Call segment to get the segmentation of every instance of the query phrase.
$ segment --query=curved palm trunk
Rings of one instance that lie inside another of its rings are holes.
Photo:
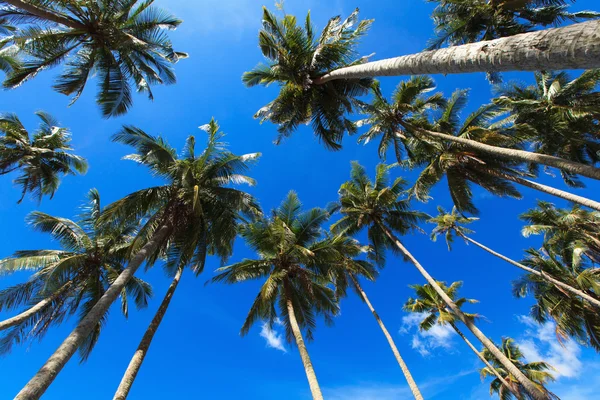
[[[313,400],[323,400],[323,398],[320,387],[317,380],[315,372],[306,347],[302,335],[301,331],[296,319],[293,305],[291,299],[288,298],[286,302],[289,320],[301,357],[304,366],[310,389],[312,394]]]
[[[478,350],[459,329],[454,323],[450,322],[450,324],[455,331],[465,342],[469,347],[486,366],[496,377],[501,382],[503,386],[513,394],[517,399],[521,400],[522,398],[521,394],[510,385],[499,373],[485,358]]]
[[[83,29],[87,28],[84,25],[63,16],[26,2],[21,0],[4,0],[4,2],[29,13],[37,16],[43,19],[57,23],[73,29]]]
[[[66,283],[54,293],[50,296],[42,300],[27,310],[15,316],[0,322],[0,332],[14,326],[18,325],[36,313],[43,309],[54,301],[60,296],[64,293],[72,286],[73,282],[71,281]]]
[[[35,375],[16,396],[14,400],[36,400],[40,398],[84,341],[97,325],[101,318],[120,294],[122,290],[148,256],[154,252],[167,237],[172,229],[171,224],[164,224],[130,261],[128,265],[93,307]]]
[[[510,37],[451,47],[346,67],[335,70],[314,81],[318,84],[337,79],[366,78],[370,77],[433,74],[447,74],[479,72],[528,71],[573,69],[588,69],[600,67],[600,21],[589,21],[560,28],[556,28],[515,35]]]
[[[458,235],[467,241],[477,246],[495,256],[527,272],[538,276],[553,284],[558,288],[567,291],[588,301],[595,306],[600,307],[600,300],[597,299],[582,291],[556,279],[542,271],[535,270],[513,260],[491,249],[469,237],[459,232]]]
[[[402,122],[401,125],[412,132],[425,137],[439,139],[461,144],[466,146],[471,149],[495,156],[502,159],[513,161],[540,164],[556,168],[590,178],[600,180],[600,169],[587,165],[553,156],[521,150],[499,147],[486,144],[476,141],[438,132],[431,131]]]
[[[527,392],[535,400],[548,400],[548,396],[539,390],[536,385],[525,376],[474,324],[449,297],[446,293],[429,274],[410,252],[406,249],[400,241],[386,226],[379,222],[378,223],[388,237],[405,256],[410,260],[436,292],[443,300],[457,317],[461,320],[473,334],[496,358],[506,369],[510,374],[514,376]]]
[[[183,272],[183,268],[179,268],[168,289],[157,311],[145,333],[125,372],[113,399],[114,400],[125,400],[127,397],[150,347],[153,338],[165,315],[175,291],[180,281]]]
[[[406,379],[410,389],[415,399],[419,400],[423,400],[423,397],[406,364],[402,358],[396,346],[392,337],[389,333],[379,316],[370,302],[366,294],[363,290],[355,276],[353,274],[349,274],[355,287],[363,299],[374,316],[385,336],[400,367]]]

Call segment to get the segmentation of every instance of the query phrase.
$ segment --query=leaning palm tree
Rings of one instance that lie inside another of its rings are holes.
[[[322,394],[304,339],[312,340],[317,316],[322,316],[329,325],[339,310],[334,291],[331,286],[332,269],[347,256],[346,251],[348,246],[355,247],[355,243],[349,238],[342,236],[325,237],[322,226],[329,219],[330,213],[326,210],[318,208],[302,211],[302,205],[294,192],[290,192],[279,207],[273,210],[271,218],[264,218],[242,227],[240,233],[247,243],[259,255],[258,259],[247,259],[235,264],[218,269],[212,282],[222,282],[230,284],[257,279],[266,279],[256,297],[241,330],[242,335],[247,334],[254,323],[262,318],[271,327],[281,314],[288,342],[296,341],[305,370],[313,399],[323,400]]]
[[[555,380],[552,373],[547,371],[555,369],[549,364],[542,361],[530,362],[528,363],[524,361],[524,355],[512,338],[503,338],[501,348],[503,354],[511,360],[523,374],[527,376],[540,390],[544,392],[549,399],[558,399],[558,397],[548,390],[544,385]],[[507,372],[492,354],[485,348],[482,353],[486,360],[493,365],[494,370],[503,376],[499,379],[489,366],[480,370],[483,379],[492,375],[497,377],[490,384],[490,395],[497,394],[501,400],[509,400],[514,398],[519,399],[528,399],[527,392],[517,380],[511,374]],[[505,382],[509,385],[512,390],[511,392],[507,392]]]
[[[399,253],[412,263],[426,280],[444,301],[448,307],[487,348],[501,360],[506,369],[515,374],[535,399],[544,399],[543,394],[523,375],[516,368],[473,323],[458,307],[417,260],[402,243],[396,234],[405,234],[418,229],[418,222],[429,218],[426,214],[411,210],[409,201],[400,198],[404,190],[405,183],[403,179],[398,178],[389,186],[388,169],[385,165],[378,165],[374,183],[370,180],[364,168],[355,162],[352,166],[351,180],[341,185],[339,192],[340,196],[341,212],[344,216],[331,228],[335,231],[342,231],[351,235],[366,228],[376,261],[383,262],[385,249],[391,249]]]
[[[202,255],[191,244],[202,246],[205,241],[211,243],[210,237],[203,236],[217,233],[223,237],[234,237],[236,229],[235,222],[240,215],[252,216],[259,212],[259,206],[251,195],[231,186],[235,184],[247,183],[252,184],[253,180],[245,175],[253,161],[258,158],[259,154],[234,155],[222,141],[224,134],[220,132],[218,124],[214,120],[200,128],[208,132],[208,144],[202,153],[195,154],[195,137],[189,136],[184,152],[181,156],[160,137],[154,137],[135,127],[126,127],[114,137],[115,141],[132,146],[136,152],[127,157],[149,168],[154,175],[165,180],[162,184],[135,192],[108,206],[103,215],[102,222],[119,224],[142,220],[146,221],[139,234],[139,239],[127,266],[92,309],[18,395],[17,399],[39,399],[74,353],[76,349],[97,323],[144,261],[152,265],[160,255],[166,254],[166,248],[171,244],[180,250],[183,262],[200,263],[202,258],[196,259],[195,255]],[[223,247],[209,249],[219,256]],[[187,246],[180,249],[179,244]],[[211,227],[208,231],[203,226]]]
[[[175,77],[172,65],[187,54],[174,51],[165,29],[175,29],[182,21],[165,11],[152,7],[153,1],[119,1],[105,2],[68,0],[56,2],[41,0],[2,0],[0,4],[0,18],[21,28],[14,33],[10,39],[25,57],[25,61],[8,76],[3,85],[8,88],[15,88],[35,76],[44,69],[64,63],[66,67],[54,86],[58,92],[73,96],[72,103],[80,97],[92,73],[98,74],[99,86],[97,101],[105,118],[125,114],[132,105],[132,85],[140,92],[146,93],[152,99],[151,85],[175,83]]]
[[[497,370],[492,366],[469,340],[457,326],[458,319],[456,315],[449,309],[444,301],[433,288],[430,284],[424,285],[413,285],[409,286],[415,291],[416,298],[409,298],[403,307],[405,311],[413,313],[418,313],[424,317],[419,326],[420,330],[427,331],[438,325],[444,326],[449,325],[465,342],[468,346],[486,366],[492,374],[494,374],[511,393],[518,394],[501,376]],[[443,282],[436,282],[442,289],[454,302],[459,309],[466,303],[477,303],[475,299],[460,298],[456,298],[458,291],[462,286],[462,282],[455,282],[448,286]],[[473,323],[480,316],[473,314],[463,312],[466,318]]]
[[[550,283],[536,274],[530,274],[525,275],[513,283],[513,292],[516,297],[521,298],[531,294],[535,301],[530,313],[533,319],[542,324],[551,321],[555,322],[556,336],[560,341],[570,337],[582,344],[592,346],[596,351],[600,351],[600,315],[597,308],[587,301]],[[531,249],[527,250],[527,258],[520,263],[558,278],[572,287],[578,287],[588,295],[600,301],[600,269],[589,266],[584,259],[570,258],[563,258],[556,254],[551,249],[547,248],[542,251]]]
[[[85,159],[71,153],[72,149],[69,145],[71,139],[68,129],[59,127],[59,123],[50,115],[42,111],[35,113],[42,121],[32,137],[15,114],[5,114],[0,116],[0,175],[4,175],[14,171],[20,171],[14,183],[21,187],[21,197],[18,202],[19,204],[29,192],[39,201],[46,195],[52,198],[59,186],[61,176],[87,172],[88,165]]]
[[[431,236],[434,241],[436,240],[438,235],[444,235],[449,251],[455,235],[476,246],[520,269],[545,280],[555,286],[559,290],[564,290],[569,292],[574,295],[586,300],[596,307],[600,307],[600,299],[586,292],[586,290],[581,288],[581,285],[571,286],[560,279],[563,274],[556,277],[549,275],[546,271],[534,269],[511,259],[495,251],[467,236],[474,232],[464,226],[477,220],[478,218],[462,216],[455,206],[451,213],[446,212],[442,207],[438,207],[439,215],[429,221],[436,224]]]
[[[71,315],[78,313],[78,320],[83,319],[124,269],[130,249],[134,241],[137,225],[131,224],[117,227],[101,226],[98,221],[102,214],[99,193],[94,189],[89,192],[87,203],[83,206],[77,222],[69,219],[52,216],[41,212],[33,212],[27,218],[28,223],[37,231],[50,234],[61,246],[62,250],[33,250],[17,251],[14,256],[0,260],[0,274],[9,274],[21,271],[34,271],[27,281],[0,291],[0,311],[26,309],[13,317],[0,322],[0,331],[5,331],[0,341],[0,353],[9,352],[15,343],[22,343],[31,338],[41,339],[52,326],[59,324]],[[135,277],[127,283],[120,293],[123,315],[128,315],[128,297],[133,299],[138,309],[147,306],[148,299],[152,294],[150,285]],[[109,315],[106,311],[88,335],[78,346],[81,361],[87,360]]]
[[[345,132],[353,133],[355,129],[354,124],[345,116],[354,109],[357,97],[368,93],[371,83],[371,79],[352,79],[314,86],[312,81],[334,69],[362,62],[356,59],[355,47],[359,38],[366,33],[372,21],[358,21],[358,10],[354,11],[347,19],[343,20],[338,16],[330,19],[320,35],[316,37],[309,12],[303,26],[298,26],[296,18],[287,14],[281,19],[263,7],[263,27],[259,34],[259,44],[263,55],[268,61],[267,65],[261,64],[251,71],[244,73],[243,82],[248,86],[262,85],[266,86],[276,82],[282,86],[278,97],[260,110],[255,117],[270,121],[278,125],[279,136],[276,143],[288,136],[301,124],[310,123],[314,133],[328,149],[339,150]]]

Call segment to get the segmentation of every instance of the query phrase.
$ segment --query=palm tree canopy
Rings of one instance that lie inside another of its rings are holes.
[[[598,107],[600,103],[600,94],[596,91],[600,78],[600,69],[584,71],[578,78],[572,80],[566,72],[556,73],[544,72],[535,74],[536,83],[530,87],[514,83],[496,89],[499,95],[494,102],[509,110],[514,121],[525,129],[521,129],[522,136],[532,147],[533,151],[562,158],[584,164],[595,165],[600,161],[600,125],[598,121]],[[564,181],[571,186],[579,187],[584,186],[575,175],[561,170]],[[530,169],[535,171],[536,165],[531,165]]]
[[[25,0],[28,4],[54,17],[50,20],[39,12],[35,13],[9,5],[5,1],[0,10],[0,19],[20,27],[9,39],[25,57],[24,62],[15,68],[3,84],[8,88],[14,88],[37,75],[41,70],[64,63],[65,68],[54,85],[54,89],[63,94],[73,96],[72,102],[76,101],[82,93],[90,76],[95,72],[98,76],[99,84],[97,102],[101,108],[103,116],[110,117],[126,113],[132,104],[132,85],[139,92],[145,93],[152,99],[151,85],[175,83],[175,75],[171,64],[188,55],[174,51],[165,29],[175,29],[182,21],[163,10],[152,7],[154,0],[144,1],[88,1],[68,0],[57,2],[42,0]]]
[[[302,211],[302,205],[295,193],[290,192],[280,206],[273,211],[271,218],[262,218],[241,228],[240,233],[247,243],[258,255],[259,259],[247,259],[235,264],[218,269],[217,274],[211,281],[231,284],[256,279],[266,279],[250,310],[242,328],[242,334],[246,334],[257,320],[263,320],[273,326],[279,314],[286,329],[286,337],[290,343],[294,338],[288,317],[287,301],[291,301],[299,326],[305,331],[307,340],[312,340],[317,319],[320,315],[330,325],[339,310],[332,282],[339,274],[341,263],[359,254],[362,248],[356,241],[345,235],[327,235],[322,226],[329,220],[330,214],[327,210],[319,208]]]
[[[69,131],[65,128],[59,127],[59,123],[50,115],[42,111],[35,113],[41,120],[39,127],[31,136],[15,114],[6,114],[0,115],[0,175],[6,174],[12,171],[18,170],[19,174],[13,182],[22,188],[21,202],[27,193],[31,193],[39,202],[44,195],[52,198],[59,186],[61,176],[87,172],[88,165],[84,158],[70,153],[73,149],[68,145],[71,141]]]
[[[598,17],[599,13],[588,11],[583,11],[572,13],[568,12],[568,6],[564,0],[511,0],[507,1],[491,0],[426,0],[437,4],[432,16],[435,25],[436,37],[430,41],[430,49],[439,48],[445,44],[458,45],[495,39],[532,31],[538,27],[558,26],[565,21],[571,21],[575,22]]]
[[[537,302],[531,308],[531,317],[540,323],[544,323],[551,320],[555,321],[557,337],[562,340],[570,337],[583,344],[589,345],[600,352],[600,319],[597,308],[580,298],[558,288],[550,283],[542,277],[532,274],[527,274],[513,283],[513,292],[515,296],[523,298],[531,294]],[[521,263],[539,271],[543,271],[569,285],[597,298],[600,291],[600,269],[591,267],[581,258],[575,257],[571,259],[561,257],[548,248],[543,251],[532,249],[527,250],[527,258]]]
[[[555,380],[551,371],[555,369],[551,365],[543,361],[527,362],[524,359],[524,355],[512,338],[506,337],[502,339],[502,345],[498,347],[506,357],[540,389],[552,399],[558,399],[558,397],[546,389],[544,385]],[[486,348],[481,352],[484,357],[515,391],[520,394],[523,399],[530,398],[525,390],[516,380],[498,361]],[[480,372],[483,379],[489,376],[494,378],[490,385],[490,395],[496,393],[501,400],[515,399],[514,394],[507,390],[495,375],[488,367],[483,367]]]
[[[300,124],[310,124],[315,134],[328,149],[339,150],[345,132],[354,133],[357,127],[345,116],[352,112],[356,105],[357,97],[368,93],[372,81],[368,79],[339,80],[316,85],[315,80],[333,70],[366,61],[362,59],[357,60],[356,47],[361,36],[365,34],[371,24],[371,20],[359,21],[357,9],[344,21],[339,16],[331,18],[319,36],[315,34],[309,12],[303,24],[299,25],[295,16],[285,14],[281,19],[263,7],[263,19],[262,28],[259,33],[259,44],[262,54],[267,60],[267,65],[262,64],[243,75],[243,82],[248,86],[278,84],[282,87],[277,98],[258,111],[254,117],[277,124],[279,133],[276,143],[280,143],[282,139],[292,134]]]
[[[254,185],[255,181],[246,175],[252,163],[259,159],[260,153],[237,155],[228,150],[218,123],[214,119],[199,128],[208,134],[208,146],[201,152],[196,154],[196,140],[194,136],[188,137],[183,152],[179,155],[162,137],[154,137],[135,127],[127,126],[114,136],[114,141],[129,145],[135,149],[135,153],[125,157],[149,168],[152,174],[163,180],[164,184],[134,192],[108,206],[103,217],[104,222],[131,223],[142,219],[146,221],[140,232],[140,238],[150,238],[157,229],[166,224],[171,227],[170,235],[147,261],[148,267],[164,254],[171,272],[189,265],[197,274],[203,271],[206,254],[216,254],[224,261],[231,253],[239,220],[260,215],[260,208],[253,196],[232,186],[242,184]]]
[[[24,306],[31,306],[55,294],[52,302],[19,324],[7,330],[0,339],[0,353],[10,352],[13,344],[21,343],[30,338],[42,338],[50,327],[61,323],[70,315],[77,314],[79,319],[83,318],[96,303],[124,268],[137,231],[137,224],[132,224],[115,227],[98,224],[102,212],[99,193],[92,189],[77,221],[53,216],[40,212],[32,212],[26,220],[35,230],[49,234],[61,245],[61,250],[29,250],[17,251],[13,256],[0,261],[0,275],[9,274],[19,271],[33,271],[32,275],[27,282],[10,287],[0,291],[0,311],[18,309]],[[121,296],[121,308],[124,315],[128,315],[129,299],[133,300],[138,309],[146,307],[152,292],[150,285],[136,277],[127,284]],[[86,339],[79,349],[81,360],[85,361],[89,356],[108,317],[107,312],[94,330]]]
[[[467,217],[458,212],[458,210],[455,206],[450,213],[446,211],[440,206],[438,208],[438,216],[431,218],[428,222],[436,224],[436,227],[432,230],[431,239],[436,242],[438,235],[444,235],[449,250],[451,250],[451,246],[454,240],[454,235],[465,235],[473,233],[474,231],[463,226],[473,223],[478,220],[478,218],[472,217]]]
[[[357,162],[353,162],[351,170],[351,180],[341,185],[339,192],[339,205],[342,218],[332,225],[331,230],[336,233],[345,233],[349,235],[353,235],[366,228],[372,251],[369,255],[381,266],[385,264],[385,249],[397,251],[397,247],[385,233],[386,229],[401,235],[420,230],[418,224],[430,217],[426,213],[411,210],[409,200],[403,198],[403,194],[406,183],[401,177],[390,183],[389,171],[391,167],[381,164],[376,167],[375,181],[371,181],[365,169]]]

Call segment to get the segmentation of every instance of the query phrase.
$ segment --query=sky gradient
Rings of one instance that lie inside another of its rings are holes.
[[[16,90],[1,92],[0,111],[15,112],[30,130],[38,124],[33,112],[44,109],[70,128],[77,153],[87,158],[91,166],[87,175],[66,178],[53,200],[44,199],[40,205],[29,199],[16,206],[20,191],[11,185],[11,176],[0,177],[0,258],[11,255],[15,250],[58,248],[58,244],[24,225],[26,214],[35,210],[73,219],[89,188],[99,189],[104,206],[133,191],[157,183],[144,168],[122,159],[131,149],[111,142],[109,137],[127,123],[164,137],[180,151],[188,134],[196,135],[198,146],[207,136],[197,128],[216,117],[235,153],[262,152],[262,158],[250,173],[259,183],[248,191],[257,196],[266,211],[278,205],[289,190],[295,190],[306,207],[324,206],[337,198],[338,186],[349,178],[350,161],[359,160],[372,175],[378,161],[376,145],[356,145],[356,137],[345,137],[343,151],[327,152],[312,135],[309,127],[302,126],[292,138],[275,147],[276,127],[253,120],[252,115],[275,96],[278,88],[244,88],[240,76],[263,60],[256,43],[263,3],[251,0],[158,0],[157,5],[167,8],[186,22],[171,35],[177,49],[191,54],[176,66],[178,84],[154,89],[155,102],[136,95],[133,109],[125,117],[103,120],[94,102],[95,82],[91,82],[81,99],[68,109],[69,99],[49,88],[57,70],[46,71]],[[311,397],[297,349],[285,343],[277,326],[273,332],[258,323],[247,337],[240,337],[239,330],[261,282],[230,286],[204,285],[220,262],[209,258],[204,275],[196,278],[187,270],[132,389],[129,399],[219,399],[306,400]],[[458,241],[450,254],[442,240],[432,243],[426,234],[405,237],[405,244],[438,281],[465,281],[461,295],[481,301],[466,310],[484,315],[479,328],[496,342],[504,335],[514,337],[533,362],[541,357],[556,367],[557,381],[549,387],[564,400],[593,399],[600,381],[600,361],[594,352],[569,341],[561,348],[550,325],[540,327],[527,318],[532,299],[516,300],[511,294],[511,281],[519,276],[518,270],[478,249]],[[426,399],[488,399],[488,384],[480,382],[478,360],[453,332],[441,327],[419,334],[415,318],[400,309],[411,293],[407,285],[425,282],[412,266],[391,256],[377,283],[364,283],[364,288],[389,329]],[[341,303],[342,312],[332,328],[320,325],[308,349],[327,400],[399,400],[412,398],[386,341],[366,306],[352,295]],[[52,400],[111,398],[134,351],[171,281],[159,266],[138,275],[152,283],[155,296],[147,310],[132,311],[126,321],[116,305],[90,359],[80,366],[75,356],[43,397]],[[361,54],[376,53],[373,60],[421,51],[432,34],[431,5],[422,0],[394,1],[333,0],[328,2],[287,0],[285,11],[303,18],[309,8],[319,31],[330,17],[339,14],[346,16],[359,6],[362,18],[375,18],[374,25],[360,45]],[[534,205],[538,197],[565,207],[564,203],[523,188],[524,200],[498,199],[476,189],[476,203],[481,211],[481,220],[472,225],[477,240],[516,260],[521,259],[525,248],[540,246],[539,238],[522,238],[518,215]],[[0,399],[13,398],[73,328],[73,319],[50,331],[43,341],[14,347],[13,353],[0,359]],[[488,101],[493,93],[483,73],[455,76],[435,76],[439,90],[449,96],[457,88],[472,88],[469,111]],[[414,206],[433,215],[437,206],[452,207],[444,181],[433,190],[431,202]],[[238,240],[231,262],[255,256]],[[25,280],[26,273],[1,278],[0,289]],[[388,97],[401,78],[383,78],[381,87]],[[573,9],[599,9],[595,0],[579,0]],[[531,81],[532,74],[505,74],[505,80]],[[402,176],[412,183],[416,173],[395,169],[391,177]],[[560,179],[546,174],[541,181],[564,189]],[[578,194],[595,196],[600,184],[592,183]],[[2,320],[13,314],[0,313]]]

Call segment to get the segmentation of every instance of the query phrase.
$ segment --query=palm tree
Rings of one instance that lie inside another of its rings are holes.
[[[447,324],[462,338],[469,347],[486,366],[492,374],[496,376],[510,392],[517,394],[515,390],[506,383],[495,368],[494,369],[484,357],[456,325],[457,321],[457,317],[447,306],[445,302],[438,294],[431,285],[413,285],[409,286],[415,291],[416,298],[409,298],[402,309],[408,312],[422,314],[423,319],[419,325],[419,330],[428,331],[437,324],[444,326]],[[454,302],[459,309],[466,303],[477,303],[476,300],[464,298],[456,298],[458,291],[462,286],[462,282],[454,282],[449,287],[443,282],[436,282],[439,286]],[[464,316],[473,323],[480,316],[473,314],[463,312]]]
[[[414,137],[407,141],[409,158],[403,165],[413,168],[417,166],[424,167],[411,192],[419,199],[426,202],[431,188],[445,176],[447,177],[449,190],[454,203],[461,212],[477,213],[478,211],[472,200],[471,182],[498,196],[507,196],[515,198],[521,198],[520,194],[513,184],[516,183],[567,200],[600,210],[599,202],[526,179],[523,177],[533,175],[535,171],[527,173],[519,167],[521,161],[510,161],[497,158],[489,153],[473,151],[470,145],[464,145],[449,141],[429,142]],[[459,115],[460,111],[466,104],[467,91],[456,91],[432,125],[432,129],[450,136],[495,146],[518,147],[517,139],[489,127],[490,121],[500,113],[493,104],[484,105],[469,115],[461,126]],[[430,121],[422,121],[422,125],[428,126]]]
[[[16,316],[0,322],[0,331],[6,331],[0,342],[0,353],[9,352],[13,344],[23,342],[30,338],[42,338],[51,327],[64,321],[68,316],[78,313],[79,321],[84,318],[123,270],[136,233],[136,225],[132,224],[115,227],[102,226],[97,223],[102,213],[99,193],[92,189],[77,221],[53,216],[40,212],[32,212],[26,220],[34,229],[51,235],[61,246],[62,250],[33,250],[17,251],[14,256],[0,260],[0,274],[8,274],[20,271],[35,271],[28,281],[0,291],[0,311],[27,308]],[[146,307],[152,293],[150,285],[135,277],[120,291],[123,315],[128,315],[128,297],[133,299],[138,309]],[[81,361],[87,360],[109,315],[105,312],[89,334],[78,346]]]
[[[23,27],[14,33],[10,40],[28,58],[9,75],[4,83],[6,88],[15,88],[38,74],[42,70],[65,62],[66,66],[53,88],[64,95],[73,95],[72,103],[76,101],[82,93],[91,74],[95,71],[100,82],[97,101],[105,118],[125,114],[132,105],[132,83],[139,92],[145,93],[152,99],[151,85],[175,83],[175,77],[172,64],[185,57],[185,53],[174,51],[165,29],[175,29],[182,21],[165,11],[152,7],[154,0],[144,1],[83,2],[75,0],[52,2],[41,0],[2,0],[1,4],[0,17],[9,23]]]
[[[472,322],[458,307],[402,243],[395,233],[405,234],[418,229],[418,222],[429,218],[426,214],[410,210],[409,201],[400,198],[405,186],[403,179],[398,178],[389,186],[388,181],[388,167],[380,164],[377,168],[375,181],[371,182],[364,168],[355,162],[352,166],[351,180],[342,185],[339,192],[340,196],[341,212],[344,216],[332,227],[334,231],[343,231],[350,235],[358,232],[366,228],[373,250],[375,259],[380,262],[384,260],[384,249],[391,249],[400,253],[415,266],[420,273],[444,301],[449,308],[486,347],[501,360],[504,366],[518,377],[520,382],[527,387],[530,394],[536,399],[541,399],[545,398],[527,378],[519,372],[516,368]]]
[[[11,44],[9,39],[1,38],[0,41],[0,69],[7,74],[11,73],[16,68],[20,66],[20,61],[17,47]],[[0,18],[0,34],[3,37],[9,37],[15,33],[16,28],[10,24],[5,18]]]
[[[263,320],[272,327],[280,314],[288,342],[295,340],[305,369],[313,399],[324,399],[304,340],[303,331],[307,340],[312,340],[316,326],[316,318],[321,315],[327,324],[331,324],[333,318],[339,311],[335,293],[331,286],[332,271],[348,256],[348,246],[355,253],[357,245],[353,240],[342,235],[324,237],[322,225],[329,219],[331,213],[318,207],[302,212],[302,205],[295,193],[290,192],[279,207],[272,211],[272,218],[262,218],[255,222],[242,227],[240,233],[247,243],[258,255],[259,259],[246,259],[235,264],[220,268],[211,282],[222,282],[230,284],[257,279],[266,279],[254,301],[241,330],[242,335],[246,335],[257,320]]]
[[[545,384],[554,380],[552,373],[547,371],[555,369],[546,362],[540,361],[525,363],[523,354],[512,338],[503,338],[501,348],[503,354],[511,360],[523,374],[527,376],[540,390],[546,394],[547,398],[554,399],[558,399],[558,397],[544,387]],[[485,358],[494,366],[493,368],[502,375],[502,379],[497,377],[490,383],[490,395],[497,394],[501,400],[512,399],[515,391],[517,392],[516,399],[528,398],[527,392],[517,380],[511,374],[507,372],[492,354],[485,348],[482,353]],[[489,367],[481,368],[481,375],[483,379],[493,374]],[[513,390],[511,393],[506,392],[504,383],[508,383]]]
[[[445,235],[449,251],[455,235],[501,259],[531,274],[539,277],[555,286],[559,290],[565,290],[588,301],[595,306],[600,307],[600,299],[596,298],[582,290],[577,288],[578,284],[574,287],[567,284],[549,275],[543,270],[537,270],[515,261],[489,248],[469,237],[468,234],[473,233],[473,231],[463,226],[472,223],[479,218],[467,217],[460,214],[455,206],[451,213],[447,213],[442,207],[438,207],[439,215],[429,221],[437,225],[433,231],[431,237],[435,241],[438,235]]]
[[[372,21],[358,21],[358,10],[354,11],[347,19],[343,20],[338,16],[330,19],[320,35],[316,37],[309,12],[305,20],[304,26],[298,26],[296,18],[287,14],[281,19],[263,7],[263,27],[259,33],[259,44],[263,55],[268,61],[267,65],[262,64],[243,75],[243,81],[247,86],[268,85],[277,82],[282,86],[278,97],[260,110],[254,117],[270,121],[278,125],[279,136],[276,143],[288,136],[301,124],[310,123],[315,134],[328,149],[339,150],[345,132],[355,133],[355,126],[345,115],[353,111],[357,97],[368,93],[371,83],[371,79],[352,79],[321,85],[313,85],[313,80],[334,69],[363,62],[355,59],[355,48],[359,38],[366,33]]]
[[[530,294],[534,297],[536,302],[531,308],[531,317],[539,323],[545,323],[551,320],[555,322],[556,336],[560,340],[570,337],[583,344],[590,344],[596,351],[600,351],[600,317],[597,308],[580,298],[551,284],[546,280],[535,274],[527,274],[513,284],[513,292],[516,297],[523,298]],[[578,287],[587,294],[597,299],[600,292],[600,269],[588,267],[583,259],[572,259],[562,258],[547,247],[542,251],[532,249],[526,250],[528,257],[521,263],[529,267],[559,278],[564,282],[573,287]]]
[[[509,110],[515,123],[530,128],[522,131],[526,134],[526,140],[531,144],[533,151],[582,164],[597,165],[600,161],[600,141],[598,137],[600,126],[597,119],[599,102],[596,88],[600,82],[600,69],[584,71],[578,78],[572,79],[565,73],[539,72],[535,74],[535,84],[527,87],[514,83],[498,89],[499,97],[493,101]],[[575,187],[584,186],[573,173],[567,170],[561,170],[561,174],[566,184]],[[537,166],[530,163],[530,168],[535,170]]]
[[[339,264],[339,268],[333,270],[335,278],[333,280],[335,284],[336,292],[338,298],[345,296],[347,291],[348,286],[352,287],[356,293],[367,306],[372,313],[387,340],[398,363],[406,379],[410,389],[415,399],[422,400],[423,397],[408,367],[402,357],[391,335],[360,284],[359,279],[360,276],[372,281],[376,279],[378,273],[373,264],[367,261],[352,258],[364,251],[369,251],[355,242],[354,246],[350,245],[345,253],[346,258]]]
[[[208,145],[201,154],[195,155],[195,138],[191,135],[181,156],[160,137],[154,137],[135,127],[127,126],[113,137],[115,141],[132,146],[136,152],[126,158],[147,166],[154,175],[163,179],[163,184],[137,191],[108,206],[102,217],[102,223],[121,223],[136,222],[142,219],[146,221],[139,234],[139,239],[128,265],[92,309],[18,395],[17,399],[38,399],[46,390],[74,353],[77,346],[91,331],[144,261],[152,265],[169,247],[181,256],[180,265],[191,263],[202,265],[203,258],[193,245],[202,247],[205,241],[209,243],[220,238],[233,238],[236,233],[236,220],[241,215],[252,216],[259,212],[259,207],[252,196],[230,185],[243,183],[254,184],[253,180],[244,174],[260,154],[234,155],[222,141],[223,136],[216,121],[200,127],[208,133]],[[227,246],[223,245],[208,251],[224,257],[228,255],[220,252]]]
[[[597,235],[600,230],[600,214],[595,211],[589,211],[575,205],[570,209],[559,209],[552,203],[538,201],[537,208],[531,209],[521,215],[520,219],[529,223],[521,231],[526,238],[532,235],[544,234],[544,245],[551,248],[556,252],[567,256],[566,252],[585,255],[594,263],[600,263],[600,240]]]
[[[26,194],[30,193],[40,201],[44,195],[52,197],[58,188],[61,175],[74,175],[78,173],[84,174],[87,170],[88,165],[84,158],[70,153],[73,149],[69,146],[70,136],[68,129],[59,127],[59,123],[50,115],[40,111],[35,114],[42,120],[32,138],[19,119],[15,114],[0,114],[0,175],[4,175],[17,170],[21,173],[13,182],[22,187],[22,194],[18,204],[23,200]]]

